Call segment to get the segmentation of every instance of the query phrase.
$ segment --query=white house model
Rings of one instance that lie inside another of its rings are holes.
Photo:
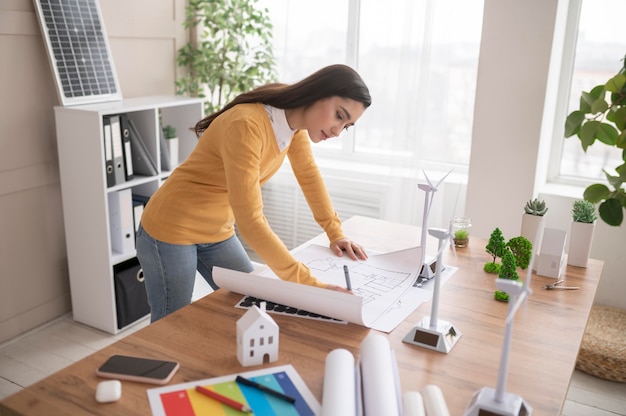
[[[262,302],[260,308],[255,305],[251,308],[238,320],[236,325],[237,333],[237,357],[242,366],[248,366],[261,365],[265,362],[275,362],[278,358],[279,327],[276,322],[269,316],[265,309],[265,302]]]

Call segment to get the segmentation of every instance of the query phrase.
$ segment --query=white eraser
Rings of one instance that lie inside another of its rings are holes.
[[[116,401],[121,398],[122,390],[122,383],[118,380],[109,380],[98,383],[96,391],[96,401],[100,403],[107,403]]]

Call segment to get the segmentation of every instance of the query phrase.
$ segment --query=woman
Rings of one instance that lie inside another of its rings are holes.
[[[245,241],[281,279],[336,290],[346,289],[318,281],[306,266],[296,260],[268,224],[262,210],[261,186],[277,172],[286,155],[316,220],[328,236],[331,248],[339,257],[344,253],[352,259],[368,259],[363,248],[345,236],[313,157],[310,142],[317,143],[339,135],[341,131],[353,125],[371,103],[369,92],[361,77],[346,65],[333,65],[324,68],[295,84],[270,84],[240,95],[222,109],[198,122],[194,131],[200,137],[195,149],[154,194],[145,208],[137,236],[137,255],[143,269],[153,322],[190,303],[197,269],[213,289],[217,288],[212,277],[213,266],[246,272],[252,272],[254,267],[234,232],[234,223]]]

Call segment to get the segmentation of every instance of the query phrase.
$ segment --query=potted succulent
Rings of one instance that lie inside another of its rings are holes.
[[[548,209],[544,200],[540,200],[536,198],[528,201],[524,207],[524,211],[522,215],[522,220],[521,235],[531,242],[536,252],[539,252],[545,225],[545,220],[544,215],[547,213]]]
[[[567,263],[573,266],[586,267],[589,258],[595,227],[595,223],[597,216],[594,204],[586,200],[575,200],[572,206],[572,221],[570,229],[570,234]]]
[[[616,176],[604,171],[608,184],[613,187],[613,191],[604,183],[592,184],[586,188],[583,194],[584,199],[595,204],[599,203],[598,212],[601,219],[608,225],[617,226],[621,225],[626,207],[626,193],[624,187],[626,178],[626,58],[619,72],[608,80],[605,84],[596,86],[588,92],[582,92],[579,109],[574,111],[567,116],[565,124],[565,138],[577,135],[584,151],[596,142],[600,142],[621,152],[623,162],[615,168]]]
[[[173,169],[178,163],[179,159],[179,139],[177,136],[177,132],[176,128],[170,125],[165,125],[163,128],[163,132],[169,156],[170,165]]]

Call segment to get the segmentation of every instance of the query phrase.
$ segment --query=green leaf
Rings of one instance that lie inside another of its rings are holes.
[[[619,200],[614,198],[611,198],[606,200],[600,205],[598,210],[599,214],[603,221],[609,225],[614,226],[620,226],[623,220],[623,210],[622,205]]]
[[[587,148],[593,144],[596,138],[596,132],[599,128],[600,122],[594,120],[590,120],[582,125],[578,135],[581,141],[582,148],[586,152]]]
[[[588,92],[583,91],[581,94],[579,108],[582,113],[591,113],[591,108],[592,104],[596,101],[597,98],[592,95]]]
[[[598,128],[596,132],[596,139],[597,139],[606,144],[611,146],[615,146],[619,134],[613,125],[606,123],[600,123]]]
[[[584,199],[588,201],[593,203],[597,203],[609,197],[611,192],[607,186],[603,184],[593,184],[586,188],[583,194]]]
[[[619,130],[624,131],[626,128],[626,106],[622,106],[607,113],[607,119],[615,124],[615,125]]]
[[[603,113],[607,110],[608,110],[609,106],[605,99],[603,98],[599,98],[591,104],[591,113],[595,114],[599,113]]]
[[[585,120],[585,114],[580,111],[574,111],[567,116],[565,124],[565,137],[570,137],[578,133],[581,127],[582,122]]]
[[[618,74],[611,78],[605,85],[605,90],[609,92],[613,92],[618,93],[621,91],[624,86],[626,82],[626,76],[623,74]]]

